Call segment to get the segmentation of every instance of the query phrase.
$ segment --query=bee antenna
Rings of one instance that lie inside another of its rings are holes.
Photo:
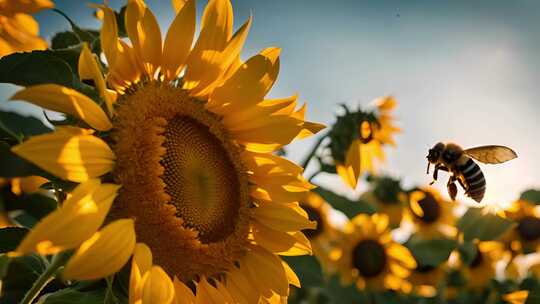
[[[429,174],[430,168],[430,163],[428,160],[427,169],[426,173],[427,172],[426,174]]]

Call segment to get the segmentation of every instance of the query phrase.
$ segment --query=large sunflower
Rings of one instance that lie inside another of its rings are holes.
[[[342,251],[337,267],[340,273],[342,283],[347,284],[354,283],[359,289],[382,290],[386,289],[397,290],[402,289],[404,280],[417,265],[416,261],[407,248],[393,241],[388,226],[388,216],[379,214],[370,215],[360,214],[347,223],[339,244]]]
[[[49,109],[59,111],[79,119],[77,126],[60,128],[56,132],[34,137],[12,149],[15,153],[61,178],[75,182],[84,182],[92,178],[113,181],[121,187],[108,215],[109,220],[134,218],[137,242],[146,244],[152,253],[152,262],[186,285],[199,284],[203,280],[221,284],[236,301],[253,303],[259,299],[288,296],[289,283],[298,284],[296,276],[279,255],[299,255],[311,253],[309,241],[300,230],[315,227],[298,203],[313,186],[302,178],[302,168],[272,153],[295,139],[310,136],[324,126],[304,121],[305,106],[297,109],[296,96],[280,99],[263,99],[277,78],[279,67],[279,48],[267,48],[243,63],[239,56],[251,24],[251,18],[233,34],[232,6],[228,0],[211,0],[204,10],[199,37],[192,48],[196,17],[194,1],[174,1],[177,12],[163,42],[157,20],[142,0],[128,1],[125,17],[125,25],[131,45],[119,38],[114,12],[107,6],[100,7],[104,14],[100,41],[109,67],[104,81],[96,56],[84,46],[79,63],[79,75],[82,80],[92,80],[99,92],[105,109],[83,94],[68,88],[51,84],[29,87],[15,94],[14,99],[25,100]],[[157,280],[168,286],[168,282],[156,269]],[[67,230],[58,233],[72,233]]]
[[[398,103],[392,96],[388,96],[375,100],[376,111],[368,112],[360,110],[355,112],[351,112],[345,107],[346,113],[338,118],[329,135],[331,141],[329,145],[332,156],[334,160],[337,172],[344,182],[352,188],[356,188],[357,183],[360,177],[366,172],[375,173],[377,162],[384,161],[385,157],[382,147],[386,145],[390,145],[395,146],[393,135],[401,130],[393,124],[394,118],[391,113]]]
[[[31,15],[41,10],[52,8],[54,5],[52,1],[46,0],[29,0],[25,1],[15,0],[4,0],[0,2],[0,57],[16,52],[36,50],[37,49],[46,49],[47,45],[46,41],[39,37],[39,25]]]
[[[455,236],[456,230],[454,226],[455,221],[455,217],[452,210],[455,203],[443,200],[439,193],[433,190],[416,189],[409,193],[409,208],[407,208],[406,218],[414,224],[415,232],[419,237],[427,239],[447,236],[451,237]]]

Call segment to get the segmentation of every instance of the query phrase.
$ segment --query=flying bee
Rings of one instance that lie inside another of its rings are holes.
[[[516,158],[517,154],[510,148],[503,146],[492,145],[476,147],[468,149],[462,149],[458,144],[450,143],[445,144],[440,142],[430,149],[427,158],[428,162],[427,171],[429,175],[430,165],[432,162],[435,166],[433,174],[433,181],[429,184],[432,185],[437,179],[439,169],[450,173],[450,177],[447,184],[447,189],[450,197],[454,201],[457,194],[457,187],[455,183],[457,181],[464,190],[466,195],[479,203],[483,199],[486,188],[486,182],[483,173],[480,168],[473,160],[474,159],[483,163],[490,164],[499,164]]]

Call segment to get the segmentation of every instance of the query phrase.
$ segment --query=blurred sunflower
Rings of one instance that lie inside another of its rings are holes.
[[[495,241],[487,241],[485,242],[478,242],[477,247],[477,252],[474,259],[467,265],[462,262],[460,266],[467,281],[466,287],[476,291],[487,287],[490,281],[495,278],[496,272],[496,263],[501,260],[504,255],[504,246],[502,243]]]
[[[26,176],[28,177],[6,178],[0,178],[0,193],[2,193],[2,197],[5,199],[6,196],[13,196],[11,195],[19,196],[23,194],[31,194],[40,191],[40,186],[47,182],[48,180],[42,177],[38,176]],[[4,208],[0,201],[0,228],[1,228],[13,225],[13,222],[12,222]]]
[[[396,146],[393,135],[401,130],[393,124],[394,118],[391,113],[397,104],[396,100],[391,96],[387,96],[376,100],[376,111],[370,112],[366,112],[359,109],[355,112],[351,112],[345,107],[345,114],[338,117],[329,134],[330,139],[329,148],[336,167],[337,172],[344,182],[352,188],[355,189],[359,179],[362,174],[368,172],[372,174],[376,172],[376,162],[384,161],[385,157],[382,147],[386,145]]]
[[[375,205],[377,212],[389,216],[389,224],[391,228],[395,228],[399,226],[403,217],[404,206],[407,198],[400,185],[400,181],[389,176],[377,177],[372,176],[368,178],[372,185],[370,190],[361,195],[360,200],[368,202]]]
[[[46,41],[39,37],[39,25],[34,18],[30,15],[38,12],[44,9],[49,9],[55,6],[53,2],[48,0],[27,0],[23,1],[17,0],[4,0],[0,2],[0,57],[16,52],[47,49],[47,45]]]
[[[313,252],[321,264],[324,271],[329,273],[333,273],[332,265],[333,265],[331,256],[334,252],[336,238],[339,232],[330,218],[331,207],[321,196],[311,191],[304,199],[300,201],[300,206],[304,209],[308,216],[308,219],[317,223],[316,229],[304,229],[303,232],[309,240],[311,244]]]
[[[25,100],[51,110],[62,112],[80,120],[77,126],[61,127],[52,133],[34,137],[12,149],[17,154],[61,178],[75,182],[84,182],[92,178],[112,180],[121,187],[108,215],[109,221],[134,217],[137,241],[149,247],[155,262],[170,276],[189,286],[201,284],[202,278],[223,284],[235,301],[252,303],[262,299],[283,299],[288,295],[289,283],[298,285],[298,279],[279,255],[311,254],[310,243],[301,230],[316,227],[298,203],[313,186],[302,177],[302,168],[272,153],[295,139],[313,135],[325,126],[304,121],[305,105],[297,110],[296,96],[280,99],[263,99],[278,77],[280,49],[267,48],[243,63],[239,57],[251,23],[251,18],[233,35],[233,8],[228,0],[211,0],[204,9],[199,37],[191,49],[195,28],[195,1],[173,1],[177,12],[163,43],[157,19],[141,0],[131,0],[126,7],[125,26],[132,45],[119,38],[114,12],[108,6],[99,6],[103,13],[101,43],[108,65],[108,73],[104,79],[96,56],[84,45],[79,62],[79,78],[94,83],[104,104],[105,110],[88,97],[72,89],[52,84],[29,87],[15,94],[12,99]],[[40,244],[50,240],[45,237],[29,249],[40,251]],[[80,238],[69,228],[59,234]],[[159,279],[150,285],[159,289]],[[44,236],[53,237],[49,232],[40,231]]]
[[[521,290],[513,292],[503,295],[502,299],[506,302],[510,304],[523,304],[526,302],[529,295],[529,291],[527,290]]]
[[[502,240],[509,245],[510,250],[515,254],[524,253],[528,253],[540,250],[540,211],[535,204],[532,203],[525,200],[516,200],[510,207],[505,210],[505,216],[517,223],[517,226],[503,235]]]
[[[339,240],[339,247],[342,251],[336,266],[341,276],[341,283],[346,284],[354,283],[359,289],[380,290],[388,289],[393,290],[402,289],[404,280],[417,265],[415,260],[407,248],[393,241],[388,226],[388,216],[380,214],[368,215],[360,214],[347,223],[344,231]]]
[[[412,270],[405,284],[409,284],[412,286],[410,288],[412,293],[419,295],[423,297],[433,297],[437,295],[437,291],[439,286],[444,279],[446,274],[445,271],[445,263],[437,266],[422,265],[418,260],[417,263],[417,267]]]
[[[422,238],[427,239],[445,236],[455,236],[456,232],[456,228],[454,227],[455,219],[453,212],[454,203],[449,201],[445,201],[436,190],[415,189],[409,193],[409,207],[406,216],[408,220],[414,224],[416,236],[417,235]]]

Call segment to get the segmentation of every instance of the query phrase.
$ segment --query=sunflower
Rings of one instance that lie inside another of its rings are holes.
[[[376,163],[384,161],[385,157],[382,147],[386,145],[396,146],[393,135],[401,130],[393,124],[394,118],[391,113],[398,103],[392,96],[388,96],[375,100],[376,107],[376,111],[370,112],[359,110],[355,112],[351,112],[345,107],[346,113],[338,118],[329,134],[331,140],[329,146],[332,156],[334,160],[337,172],[344,182],[352,188],[355,189],[361,175],[366,172],[373,174],[376,170]]]
[[[360,214],[347,223],[343,234],[340,238],[339,246],[342,250],[341,255],[337,263],[337,268],[341,276],[342,285],[354,283],[359,289],[380,290],[388,289],[393,290],[402,289],[404,280],[417,265],[415,260],[407,248],[393,241],[388,226],[388,216],[379,214],[370,215]]]
[[[188,286],[200,284],[202,279],[223,285],[236,302],[256,302],[260,299],[286,298],[290,283],[298,285],[298,279],[279,255],[311,254],[310,243],[301,230],[316,227],[298,203],[313,186],[302,177],[303,168],[273,153],[293,140],[311,135],[323,128],[320,124],[304,121],[305,105],[298,109],[296,96],[280,99],[263,99],[277,78],[279,67],[279,48],[268,48],[242,63],[239,56],[251,24],[251,17],[233,34],[233,14],[229,0],[210,0],[203,12],[201,30],[193,47],[196,14],[194,1],[175,1],[176,15],[163,42],[156,18],[141,0],[128,1],[125,16],[125,25],[131,45],[119,38],[114,12],[108,6],[100,6],[103,16],[100,40],[108,66],[108,74],[103,78],[97,57],[84,45],[79,62],[79,78],[93,82],[103,102],[100,106],[88,97],[72,89],[52,84],[29,87],[15,94],[12,99],[25,100],[49,109],[65,113],[79,120],[75,126],[61,127],[52,133],[34,137],[13,148],[13,152],[61,178],[73,182],[83,182],[95,178],[114,182],[120,188],[108,215],[108,221],[134,218],[137,242],[146,244],[152,253],[152,261],[171,277]],[[62,234],[71,234],[67,228]]]
[[[509,248],[514,254],[535,252],[540,249],[540,210],[532,203],[525,200],[517,200],[507,209],[505,211],[505,216],[517,223],[517,226],[513,229],[505,234],[502,238]]]
[[[467,265],[461,262],[461,267],[467,282],[466,286],[473,291],[477,291],[487,287],[488,283],[495,278],[496,272],[496,263],[501,260],[504,254],[504,247],[502,243],[495,241],[477,242],[477,252],[474,259]]]
[[[452,202],[443,200],[439,193],[434,190],[417,189],[409,192],[409,207],[407,210],[406,218],[415,225],[415,232],[419,237],[427,239],[445,236],[454,236],[456,232],[454,225],[455,219],[453,212],[454,203]]]
[[[300,201],[300,206],[304,209],[308,216],[309,220],[314,221],[318,224],[315,229],[306,229],[302,231],[310,241],[314,255],[316,256],[325,272],[333,273],[332,264],[333,266],[331,255],[334,251],[336,245],[335,240],[339,233],[335,225],[330,219],[330,213],[332,208],[321,196],[311,191],[304,199]]]
[[[372,180],[372,189],[364,193],[360,198],[360,200],[368,202],[372,204],[376,207],[377,212],[387,215],[389,218],[389,224],[391,228],[395,228],[399,226],[403,217],[404,206],[406,201],[406,195],[403,191],[400,185],[400,181],[391,177],[386,176],[380,177],[372,177],[367,178]]]
[[[423,297],[433,297],[437,295],[437,291],[439,286],[445,277],[446,271],[446,263],[443,263],[437,266],[422,265],[417,259],[417,267],[412,270],[405,284],[410,284],[412,292],[419,295]]]
[[[31,15],[43,9],[49,9],[54,6],[53,2],[48,0],[29,0],[25,1],[15,0],[4,0],[0,2],[0,57],[16,52],[47,49],[47,45],[46,41],[39,37],[39,25]]]

